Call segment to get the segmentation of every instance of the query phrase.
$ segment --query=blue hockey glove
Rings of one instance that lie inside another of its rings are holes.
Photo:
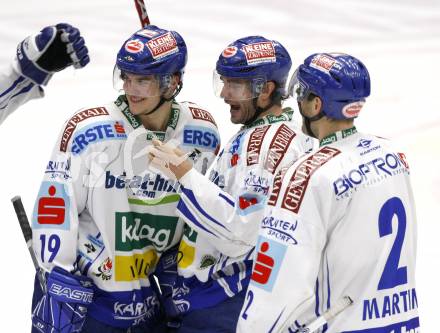
[[[43,29],[39,34],[30,36],[17,45],[16,69],[23,75],[27,77],[39,85],[46,85],[54,72],[60,71],[73,64],[75,68],[82,68],[90,61],[87,48],[85,42],[78,29],[68,24],[61,23],[54,26],[50,26]]]
[[[153,275],[157,278],[161,291],[159,291],[154,279],[151,275],[150,282],[153,289],[158,295],[162,307],[168,320],[167,324],[173,326],[173,322],[178,318],[180,313],[175,304],[173,298],[173,287],[177,278],[177,268],[178,246],[176,246],[163,253],[157,265]]]
[[[33,331],[44,333],[67,333],[80,332],[85,321],[88,306],[92,303],[93,297],[93,285],[91,279],[83,276],[74,275],[56,266],[47,276],[47,293],[42,296],[41,300],[37,302],[32,312],[32,321]]]

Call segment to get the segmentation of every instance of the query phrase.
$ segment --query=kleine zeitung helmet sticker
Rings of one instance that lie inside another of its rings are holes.
[[[318,54],[312,59],[310,63],[310,67],[312,67],[321,71],[328,73],[332,69],[333,65],[337,62],[335,59],[328,56],[324,54]]]
[[[171,32],[167,33],[159,36],[147,42],[146,45],[150,51],[154,59],[161,58],[174,53],[178,52],[177,42]]]
[[[243,51],[246,57],[247,63],[249,65],[262,63],[269,62],[276,62],[275,48],[271,40],[268,42],[261,42],[250,44],[243,46]]]

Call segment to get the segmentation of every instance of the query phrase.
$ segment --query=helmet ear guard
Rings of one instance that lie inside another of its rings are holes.
[[[366,99],[370,94],[370,79],[368,71],[361,61],[356,58],[345,54],[319,53],[312,55],[305,59],[304,63],[298,67],[291,79],[289,85],[289,95],[295,97],[299,102],[305,98],[309,93],[313,93],[321,98],[323,104],[322,113],[329,118],[338,120],[347,119],[351,119],[357,117]]]

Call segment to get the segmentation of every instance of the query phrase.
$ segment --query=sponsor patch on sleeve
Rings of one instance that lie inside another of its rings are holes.
[[[69,213],[70,205],[70,200],[64,184],[56,182],[45,181],[41,185],[38,195],[36,204],[34,208],[32,224],[33,228],[49,228],[69,230],[70,226],[70,217]]]
[[[269,292],[271,292],[277,279],[278,274],[284,258],[287,246],[267,238],[259,236],[256,248],[257,253],[251,277],[251,283],[256,286]]]

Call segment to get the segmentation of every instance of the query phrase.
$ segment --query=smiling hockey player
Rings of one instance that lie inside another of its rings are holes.
[[[341,302],[344,298],[353,302],[318,331],[330,333],[392,333],[419,332],[418,304],[415,286],[416,230],[415,208],[409,174],[409,167],[403,152],[388,140],[356,131],[353,119],[357,117],[370,93],[370,76],[363,63],[350,55],[321,53],[309,56],[293,75],[289,90],[296,96],[303,118],[303,130],[321,140],[319,150],[304,156],[286,171],[276,177],[264,217],[261,221],[255,262],[245,304],[241,313],[237,333],[276,332],[309,332],[309,329],[298,330]],[[277,237],[284,232],[288,238]]]
[[[214,74],[214,88],[216,93],[229,107],[231,123],[244,125],[228,142],[211,170],[210,178],[204,177],[187,162],[170,168],[184,186],[178,208],[180,215],[187,224],[180,246],[178,269],[179,277],[174,289],[174,299],[183,317],[179,332],[234,332],[251,273],[252,255],[263,210],[268,198],[269,188],[277,169],[290,163],[312,148],[312,140],[297,130],[292,121],[293,109],[282,109],[282,101],[285,97],[285,86],[291,62],[288,52],[280,43],[260,36],[251,36],[236,40],[225,48],[219,57]],[[152,153],[160,157],[162,146]],[[162,158],[171,158],[169,153]]]
[[[123,93],[115,102],[78,111],[65,125],[55,147],[39,192],[33,215],[33,244],[42,268],[47,272],[47,293],[43,293],[36,283],[34,295],[32,320],[34,332],[161,332],[156,326],[161,317],[158,300],[149,282],[149,278],[163,252],[177,244],[181,238],[184,223],[175,214],[179,196],[179,184],[158,174],[150,168],[145,148],[151,145],[153,139],[171,141],[190,155],[197,170],[204,172],[214,158],[220,142],[215,122],[209,113],[193,103],[179,103],[174,100],[181,88],[184,70],[187,60],[187,50],[183,38],[176,32],[150,26],[133,34],[122,46],[118,54],[114,71],[114,86]]]

